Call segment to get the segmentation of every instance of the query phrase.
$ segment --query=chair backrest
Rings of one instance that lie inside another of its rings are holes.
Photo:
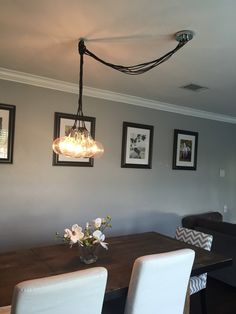
[[[67,313],[90,314],[101,314],[107,278],[107,270],[102,267],[95,267],[90,269],[78,271],[60,275],[26,281],[16,285],[14,291],[11,314],[63,314]]]
[[[202,232],[186,228],[182,227],[178,227],[176,230],[176,234],[175,237],[176,239],[181,241],[204,249],[210,251],[211,249],[213,238],[213,236]]]
[[[183,312],[188,284],[193,263],[195,254],[194,250],[188,249],[183,249],[166,253],[157,254],[144,256],[137,259],[134,264],[130,281],[125,310],[125,314],[141,314],[145,313],[152,314],[168,314],[173,313],[178,314],[182,314]]]

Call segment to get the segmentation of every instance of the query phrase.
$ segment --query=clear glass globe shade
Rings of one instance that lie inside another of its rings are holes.
[[[71,135],[71,134],[68,136],[62,137],[55,139],[52,146],[53,150],[56,154],[60,154],[71,158],[96,158],[102,156],[104,152],[104,149],[102,144],[93,140],[89,133],[85,133],[76,132]]]
[[[52,144],[53,151],[57,154],[62,154],[62,152],[60,148],[60,144],[63,140],[64,137],[60,137],[62,138],[58,138],[53,141],[53,146]]]
[[[101,143],[97,141],[95,141],[94,152],[93,156],[94,158],[98,158],[102,156],[104,152],[104,148],[102,144],[103,143]]]

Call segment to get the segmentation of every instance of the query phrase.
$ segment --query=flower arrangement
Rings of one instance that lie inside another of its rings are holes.
[[[56,233],[57,237],[63,238],[62,239],[66,242],[68,242],[71,246],[77,243],[78,243],[79,246],[84,247],[90,248],[95,246],[99,243],[103,248],[108,249],[108,243],[105,242],[105,234],[103,233],[106,228],[110,228],[112,227],[110,223],[111,222],[111,218],[112,217],[108,216],[105,218],[97,218],[91,222],[87,222],[85,226],[84,231],[78,224],[74,224],[71,228],[71,229],[66,228],[64,231],[64,236],[62,237],[59,236],[59,233]]]

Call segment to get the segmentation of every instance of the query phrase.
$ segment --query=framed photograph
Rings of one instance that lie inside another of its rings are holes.
[[[196,170],[197,166],[197,159],[198,137],[198,132],[187,131],[175,129],[174,132],[173,158],[173,162],[172,169],[187,170]]]
[[[15,106],[12,105],[0,104],[0,163],[13,163],[13,148],[14,138],[15,118]]]
[[[54,121],[54,139],[68,135],[74,123],[76,116],[77,115],[69,114],[65,113],[55,112]],[[72,158],[59,155],[53,152],[53,165],[58,166],[74,166],[89,167],[93,167],[94,162],[93,158]],[[88,117],[84,116],[83,119],[85,121],[85,125],[88,130],[93,138],[95,138],[95,123],[96,119],[93,117]]]
[[[123,122],[123,129],[122,146],[121,167],[128,168],[151,168],[152,164],[152,156],[153,134],[153,126],[133,123],[127,122]]]

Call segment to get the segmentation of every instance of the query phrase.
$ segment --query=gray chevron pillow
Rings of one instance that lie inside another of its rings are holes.
[[[176,230],[176,239],[184,242],[204,249],[210,251],[213,239],[213,236],[205,233],[190,229],[182,227],[178,227]]]
[[[176,239],[181,241],[204,249],[210,251],[212,246],[213,236],[202,232],[182,227],[178,227],[176,230],[176,234],[175,237]],[[207,278],[207,273],[205,273],[198,276],[191,277],[190,280],[190,295],[194,294],[203,289],[206,288]]]

